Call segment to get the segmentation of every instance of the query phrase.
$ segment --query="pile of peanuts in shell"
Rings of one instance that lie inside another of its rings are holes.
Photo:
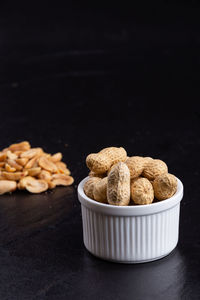
[[[84,191],[87,196],[92,199],[102,203],[119,206],[136,205],[143,205],[150,204],[153,202],[164,200],[173,196],[177,190],[177,181],[176,177],[168,172],[168,168],[165,162],[159,159],[154,159],[150,157],[146,157],[136,156],[128,157],[125,149],[121,147],[108,147],[97,153],[89,154],[86,159],[86,166],[90,169],[89,178],[84,185]]]
[[[70,171],[65,163],[61,161],[62,159],[62,154],[59,152],[53,155],[44,152],[42,148],[31,148],[29,141],[24,141],[19,143],[10,145],[10,146],[0,151],[0,195],[6,193],[15,191],[17,189],[30,191],[28,192],[33,193],[41,193],[49,189],[53,189],[58,185],[66,186],[71,185],[74,181],[73,177],[70,176]]]

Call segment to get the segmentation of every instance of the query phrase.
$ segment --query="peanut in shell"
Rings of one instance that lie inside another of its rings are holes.
[[[110,169],[112,165],[116,164],[116,163],[121,161],[122,162],[126,160],[127,156],[127,154],[124,148],[120,147],[121,148],[113,147],[109,147],[101,150],[100,152],[96,153],[89,154],[86,159],[86,164],[90,170],[94,172],[94,173],[101,174],[105,173]]]
[[[146,204],[150,204],[153,202],[154,198],[154,192],[153,187],[151,183],[148,179],[140,177],[135,179],[131,182],[131,198],[135,204],[145,205]]]
[[[130,173],[130,178],[133,179],[141,175],[143,171],[145,164],[145,159],[143,157],[137,156],[131,156],[133,157],[129,157],[126,161],[126,163],[129,169]]]
[[[93,192],[94,200],[95,200],[102,203],[107,203],[107,185],[108,179],[109,178],[105,177],[104,178],[97,182],[96,183],[94,186]]]
[[[118,162],[112,169],[108,175],[107,193],[107,197],[108,203],[112,205],[125,206],[129,204],[130,200],[130,172],[128,167],[125,163],[121,162]]]
[[[97,177],[92,177],[90,178],[85,182],[84,187],[85,188],[83,188],[86,195],[90,198],[94,200],[94,195],[93,193],[95,184],[101,180],[101,178]]]
[[[177,180],[175,176],[171,174],[167,173],[166,174],[162,174],[158,176],[154,179],[153,184],[154,192],[156,199],[160,200],[164,200],[169,198],[173,196],[176,193],[177,189]]]
[[[158,176],[162,174],[168,173],[168,168],[165,162],[159,159],[152,159],[154,160],[149,160],[144,168],[142,175],[146,178],[152,181],[153,180]]]

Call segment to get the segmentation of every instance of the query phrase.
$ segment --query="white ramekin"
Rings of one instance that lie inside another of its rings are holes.
[[[177,246],[179,231],[179,224],[180,202],[183,196],[183,185],[178,178],[178,185],[177,192],[169,199],[147,205],[129,206],[122,207],[104,204],[95,201],[87,197],[83,190],[84,183],[89,179],[87,177],[81,181],[78,187],[78,198],[81,203],[83,232],[83,238],[85,246],[89,252],[96,256],[107,260],[124,263],[141,263],[159,259],[169,254]]]

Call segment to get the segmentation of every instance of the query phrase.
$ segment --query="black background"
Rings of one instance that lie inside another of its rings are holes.
[[[199,134],[200,114],[198,103],[200,95],[200,7],[198,2],[148,2],[142,1],[132,6],[127,2],[116,3],[72,2],[62,3],[1,1],[0,9],[0,147],[23,140],[29,140],[33,146],[40,146],[50,153],[61,151],[75,179],[74,186],[57,189],[37,196],[18,192],[0,197],[0,299],[7,299],[200,299],[200,272],[199,263],[200,257],[199,186],[199,168],[200,138]],[[124,146],[129,155],[143,155],[163,159],[168,165],[170,171],[182,180],[185,194],[181,204],[180,237],[178,246],[169,256],[159,261],[138,265],[123,265],[102,261],[90,255],[83,246],[81,216],[76,189],[78,184],[88,173],[85,163],[85,158],[88,153],[95,152],[107,146]]]

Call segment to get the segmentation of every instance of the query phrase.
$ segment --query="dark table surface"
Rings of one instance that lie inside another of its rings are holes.
[[[22,140],[29,140],[33,147],[42,146],[47,153],[62,152],[75,180],[74,185],[69,187],[59,187],[52,191],[39,195],[18,192],[0,197],[0,299],[156,299],[200,299],[200,224],[199,219],[200,201],[199,168],[200,138],[199,134],[200,112],[197,103],[200,96],[200,36],[199,5],[194,1],[189,4],[159,2],[153,7],[143,2],[133,9],[121,5],[114,7],[87,7],[83,4],[71,4],[67,6],[35,5],[24,2],[23,4],[7,1],[0,3],[0,148]],[[175,250],[168,256],[158,261],[137,265],[126,265],[107,262],[96,258],[88,253],[83,244],[80,204],[77,197],[77,185],[88,173],[85,163],[85,158],[88,153],[95,152],[107,146],[124,146],[129,155],[139,155],[150,156],[162,159],[168,164],[170,172],[180,178],[184,185],[184,196],[181,207],[179,243]]]

